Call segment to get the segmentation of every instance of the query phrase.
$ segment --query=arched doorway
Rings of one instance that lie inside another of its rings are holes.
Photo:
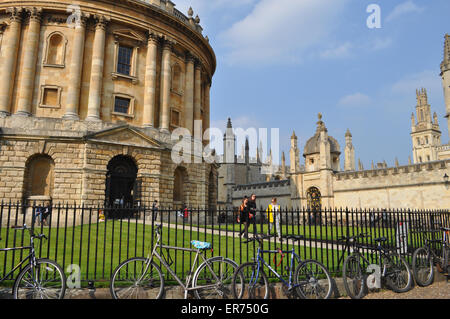
[[[322,205],[321,198],[321,194],[318,188],[314,187],[312,187],[307,190],[307,201],[308,209],[311,213],[310,218],[310,223],[314,225],[319,224],[320,226],[321,220],[321,211]]]
[[[40,197],[44,198],[51,199],[52,194],[53,190],[54,172],[54,161],[50,156],[42,154],[34,156],[30,158],[26,165],[26,181],[25,198],[31,199]]]
[[[187,176],[187,172],[185,168],[180,166],[175,169],[174,176],[173,199],[173,205],[178,208],[184,205],[187,205],[187,194],[186,190]]]
[[[137,175],[138,169],[134,161],[130,156],[119,155],[110,160],[107,167],[106,185],[105,204],[110,206],[117,205],[132,207],[136,199],[135,191],[137,183]]]

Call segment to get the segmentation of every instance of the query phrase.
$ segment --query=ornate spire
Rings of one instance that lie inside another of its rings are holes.
[[[425,88],[423,88],[419,90],[416,90],[417,101],[417,105],[419,106],[423,106],[428,105],[428,101],[427,92]]]
[[[318,113],[317,131],[318,132],[324,131],[327,132],[327,130],[323,121],[322,120],[322,113]]]
[[[193,16],[194,12],[191,6],[188,10],[188,15],[191,19]]]
[[[228,128],[232,128],[231,118],[228,118],[227,127]]]
[[[349,129],[347,129],[345,136],[346,137],[352,137],[352,135]]]
[[[445,36],[445,37],[443,60],[441,64],[441,72],[444,73],[444,72],[449,70],[450,68],[450,37],[447,33]]]
[[[446,62],[450,61],[450,37],[447,33],[445,36],[444,53],[444,61]]]

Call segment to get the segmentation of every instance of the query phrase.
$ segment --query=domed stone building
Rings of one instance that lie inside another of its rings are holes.
[[[126,204],[139,204],[157,200],[163,205],[181,205],[210,206],[216,203],[217,167],[197,159],[187,163],[176,164],[170,157],[175,142],[171,140],[171,132],[178,128],[184,128],[200,139],[210,124],[210,90],[216,66],[215,54],[207,38],[203,35],[200,20],[191,9],[187,16],[180,12],[170,0],[131,0],[77,1],[75,6],[68,0],[56,1],[0,1],[0,165],[0,197],[4,200],[42,200],[56,202],[68,201],[86,205],[109,204],[120,201]]]
[[[329,155],[330,166],[334,171],[338,171],[340,168],[340,147],[338,141],[333,137],[322,133],[327,133],[327,130],[322,120],[322,116],[323,115],[319,114],[319,120],[317,124],[317,129],[315,135],[309,139],[306,143],[304,150],[303,155],[305,159],[305,168],[307,172],[310,172],[318,170],[320,161],[321,148],[322,140],[326,143],[323,143],[324,147],[329,149],[321,151],[323,153]]]

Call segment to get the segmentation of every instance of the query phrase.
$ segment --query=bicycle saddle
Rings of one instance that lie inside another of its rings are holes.
[[[385,237],[380,237],[373,240],[376,242],[383,242],[387,241],[387,238]]]
[[[286,235],[285,238],[288,239],[292,239],[294,241],[299,241],[304,239],[305,237],[302,235]]]
[[[195,248],[200,249],[202,250],[211,248],[211,244],[207,242],[203,242],[195,240],[194,240],[192,241],[191,242],[191,243]]]

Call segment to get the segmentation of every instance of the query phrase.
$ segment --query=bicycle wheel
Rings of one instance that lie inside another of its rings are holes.
[[[164,277],[159,267],[152,261],[149,266],[149,259],[141,257],[135,257],[127,260],[120,264],[113,273],[110,284],[110,290],[111,294],[114,299],[162,299],[164,288]]]
[[[214,257],[207,260],[199,266],[193,278],[193,287],[200,287],[194,291],[195,297],[198,299],[229,299],[233,298],[231,288],[233,275],[238,266],[231,260],[226,258],[220,257]]]
[[[434,278],[434,270],[433,259],[431,255],[426,248],[422,247],[415,250],[413,254],[412,261],[412,268],[414,277],[416,282],[419,286],[424,287],[429,286],[433,282]]]
[[[384,277],[387,286],[394,291],[399,293],[406,292],[410,290],[412,286],[412,274],[410,269],[406,261],[399,254],[395,253],[389,253],[388,258],[384,258],[383,264],[386,268],[386,271]]]
[[[257,263],[253,262],[249,262],[241,265],[237,268],[233,276],[232,285],[233,298],[238,299],[268,299],[269,295],[269,284],[268,279],[266,275],[262,269],[258,269]]]
[[[364,274],[361,266],[359,257],[356,255],[349,255],[345,260],[343,266],[343,279],[344,287],[346,291],[348,296],[353,299],[361,299],[364,295],[366,287],[366,282]]]
[[[66,286],[66,276],[60,266],[54,261],[46,259],[36,259],[36,265],[33,269],[29,263],[19,274],[14,284],[13,291],[13,295],[15,299],[63,299],[65,294]]]
[[[330,299],[332,292],[332,284],[331,277],[328,271],[324,265],[314,260],[307,260],[296,267],[294,278],[294,284],[297,286],[296,289],[299,296],[304,299]]]

